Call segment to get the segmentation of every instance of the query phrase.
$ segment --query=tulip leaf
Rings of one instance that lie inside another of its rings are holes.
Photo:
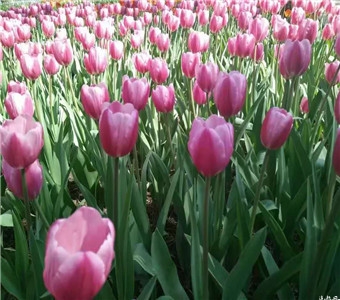
[[[179,280],[176,267],[170,255],[169,251],[165,242],[163,238],[158,229],[156,229],[152,236],[151,252],[152,260],[152,264],[155,269],[157,278],[160,283],[163,290],[165,294],[170,296],[176,299],[189,299],[185,292]]]
[[[153,292],[157,281],[157,277],[155,276],[153,276],[147,283],[144,287],[141,293],[138,297],[137,300],[146,300],[150,299],[151,296]]]
[[[237,263],[231,271],[224,284],[223,289],[223,299],[237,299],[241,292],[248,278],[251,273],[253,266],[257,260],[265,241],[267,234],[266,228],[262,228],[257,232],[254,235],[248,242],[241,253]]]
[[[1,284],[11,295],[15,296],[18,300],[22,300],[25,299],[25,298],[22,291],[20,286],[20,282],[14,270],[8,262],[2,256],[1,258]]]
[[[153,276],[156,274],[152,264],[152,259],[150,255],[146,250],[143,244],[137,244],[133,255],[133,259],[149,274]]]

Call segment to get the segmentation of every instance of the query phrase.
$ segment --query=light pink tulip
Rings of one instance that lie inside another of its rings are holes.
[[[110,54],[113,60],[119,60],[123,57],[124,53],[124,46],[123,42],[119,40],[115,40],[110,42]]]
[[[325,63],[325,75],[326,81],[330,84],[336,84],[340,82],[340,73],[338,70],[340,67],[340,63],[339,61],[335,61],[332,63]]]
[[[149,70],[150,76],[153,81],[158,84],[160,84],[164,83],[167,79],[169,75],[169,70],[166,61],[160,58],[153,58],[155,59],[150,59],[149,64]]]
[[[133,62],[135,67],[137,71],[143,74],[149,71],[149,62],[151,59],[152,58],[151,55],[145,52],[141,52],[139,53],[135,53],[132,57]]]
[[[197,83],[201,89],[207,93],[211,92],[214,88],[217,82],[217,81],[219,74],[219,69],[217,64],[210,62],[208,62],[208,63],[197,66],[196,71],[196,77]]]
[[[52,21],[48,21],[46,20],[42,22],[41,27],[43,32],[45,36],[45,37],[49,38],[53,36],[55,32],[55,26],[53,22]]]
[[[90,49],[89,53],[84,55],[84,65],[87,72],[92,75],[96,75],[100,74],[104,72],[108,64],[108,59],[106,50],[99,47],[94,47]]]
[[[193,87],[192,94],[193,92],[193,98],[195,102],[199,105],[202,105],[206,103],[207,101],[206,93],[200,88],[196,81],[195,80]]]
[[[175,103],[175,91],[172,83],[167,87],[168,86],[158,85],[152,92],[152,100],[158,112],[162,112],[167,113],[172,111],[174,107]]]
[[[42,71],[42,59],[41,55],[33,56],[32,56],[28,54],[22,54],[20,58],[20,64],[23,75],[27,78],[33,80],[35,80],[41,75]]]
[[[70,40],[66,39],[67,40],[55,40],[52,46],[54,56],[57,61],[60,65],[67,66],[73,61],[73,52]]]
[[[6,110],[10,118],[11,119],[15,119],[17,116],[22,115],[27,115],[31,117],[33,116],[34,112],[34,105],[31,96],[27,90],[26,92],[22,94],[17,92],[12,92],[8,93],[5,99],[5,104]]]
[[[60,69],[60,65],[57,61],[53,55],[45,55],[44,60],[44,68],[47,74],[52,75],[54,75],[58,73]]]
[[[122,98],[125,104],[126,103],[130,103],[139,111],[145,108],[146,105],[149,97],[150,91],[150,86],[146,78],[136,79],[138,78],[130,78],[124,74],[123,78],[122,91]]]
[[[189,51],[193,52],[194,53],[201,52],[205,52],[208,50],[209,46],[209,42],[210,40],[209,35],[205,34],[204,32],[196,31],[191,31],[188,38],[188,45]]]
[[[182,71],[185,76],[189,78],[194,78],[196,74],[196,68],[201,62],[201,54],[199,53],[185,52],[187,53],[183,53],[181,59],[181,65]]]

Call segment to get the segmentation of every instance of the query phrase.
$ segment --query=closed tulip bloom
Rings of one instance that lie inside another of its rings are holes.
[[[91,118],[95,119],[99,119],[103,106],[104,103],[110,101],[110,98],[108,89],[105,83],[99,83],[101,84],[88,86],[87,84],[83,85],[80,92],[80,97],[85,111]]]
[[[25,42],[31,38],[31,27],[27,24],[23,24],[20,26],[15,26],[13,29],[14,35],[16,39],[16,42],[20,43],[21,42]]]
[[[3,59],[3,53],[2,46],[0,43],[0,61],[4,60]]]
[[[340,123],[340,92],[339,92],[335,101],[334,113],[335,117],[336,120],[339,125]]]
[[[267,113],[262,124],[261,131],[260,135],[262,144],[268,149],[273,150],[280,148],[286,141],[291,131],[293,124],[293,116],[284,109],[276,107],[272,107]]]
[[[160,33],[161,35],[161,32],[160,28],[151,26],[149,30],[149,35],[148,33],[149,40],[151,44],[156,44],[157,38]]]
[[[41,24],[42,30],[45,36],[45,37],[49,38],[53,36],[55,31],[55,26],[53,22],[52,21],[44,20]]]
[[[248,30],[249,26],[250,23],[253,18],[251,13],[248,11],[242,11],[238,16],[237,20],[238,26],[241,30],[245,31]]]
[[[63,40],[58,39],[60,40],[55,40],[55,41],[52,46],[54,56],[57,61],[60,65],[67,66],[73,61],[73,52],[70,40],[69,39]]]
[[[309,65],[311,58],[311,46],[310,42],[306,39],[300,41],[296,40],[296,41],[287,40],[285,43],[281,53],[280,52],[279,66],[280,72],[284,78],[289,79],[296,76],[301,76],[307,69]]]
[[[339,61],[335,61],[332,63],[325,63],[325,77],[328,83],[333,85],[339,83],[340,81],[340,74],[339,70],[338,70],[340,66],[340,62]]]
[[[209,11],[207,10],[200,10],[198,13],[198,21],[201,26],[203,26],[209,23]]]
[[[108,107],[103,110],[99,120],[99,134],[101,143],[104,150],[109,156],[118,157],[124,156],[131,152],[136,143],[138,135],[138,112],[131,103],[122,104],[122,103],[116,101],[111,103]]]
[[[209,28],[211,33],[218,33],[224,26],[224,22],[223,17],[213,14],[210,21]]]
[[[307,113],[309,112],[309,107],[308,98],[306,97],[302,97],[300,105],[300,110],[301,112],[306,114]]]
[[[287,40],[290,29],[289,24],[286,20],[287,19],[282,19],[280,15],[274,16],[276,17],[272,19],[273,34],[274,39],[275,39],[279,42],[284,42]],[[276,21],[273,22],[273,19],[274,20]]]
[[[57,61],[53,55],[45,55],[44,60],[44,68],[47,74],[52,75],[54,75],[59,72],[60,68],[60,64]]]
[[[167,87],[168,86],[158,85],[152,92],[152,100],[155,106],[157,111],[167,113],[172,111],[174,107],[175,101],[175,91],[172,83]]]
[[[170,32],[174,32],[178,29],[180,24],[180,20],[179,17],[172,15],[171,15],[167,24],[167,26]]]
[[[145,52],[141,52],[139,53],[135,53],[132,57],[133,62],[135,67],[137,71],[143,74],[149,71],[149,63],[152,57],[151,56],[151,55]]]
[[[256,40],[255,39],[254,35],[252,34],[244,33],[246,34],[238,34],[236,37],[235,45],[235,49],[236,55],[242,58],[249,57],[250,57],[254,50]]]
[[[20,58],[20,64],[23,75],[27,78],[33,80],[35,80],[41,75],[42,71],[42,59],[41,55],[33,56],[32,56],[28,54],[22,54]]]
[[[157,38],[156,42],[157,48],[162,52],[167,52],[170,46],[170,40],[168,34],[162,34],[162,33],[157,36]]]
[[[208,63],[197,66],[196,71],[196,77],[197,83],[201,89],[207,93],[211,92],[214,88],[217,82],[217,81],[219,74],[219,69],[217,64],[210,62],[208,62]]]
[[[27,115],[31,117],[33,116],[34,112],[34,105],[31,96],[27,90],[25,93],[21,94],[16,92],[12,92],[8,93],[5,99],[5,104],[6,110],[10,118],[11,119],[15,119],[17,116],[22,115]]]
[[[85,33],[84,37],[81,42],[82,45],[85,51],[90,51],[91,48],[95,46],[95,40],[96,42],[95,35],[92,33],[86,32],[88,33]]]
[[[318,25],[319,25],[318,21],[317,21],[310,19],[304,19],[301,23],[298,28],[297,36],[299,40],[308,39],[311,44],[314,42],[317,36],[318,30]]]
[[[206,93],[200,88],[196,81],[195,80],[193,87],[192,94],[193,92],[193,98],[195,102],[199,105],[202,105],[206,103],[207,101]]]
[[[206,121],[200,118],[196,118],[193,123],[189,136],[188,149],[193,162],[198,171],[203,175],[209,177],[216,175],[224,170],[228,164],[232,155],[234,146],[234,129],[232,124],[225,121],[224,118],[216,115],[211,115]]]
[[[196,15],[190,10],[186,9],[182,9],[180,15],[180,23],[181,27],[186,28],[191,28],[193,25],[195,21]]]
[[[96,75],[100,74],[104,72],[108,64],[108,59],[106,50],[99,47],[94,47],[90,49],[89,53],[84,55],[84,65],[87,72],[92,75]]]
[[[15,42],[15,37],[13,31],[9,31],[3,30],[2,29],[0,37],[1,43],[4,47],[10,48],[14,46]]]
[[[209,39],[210,41],[209,35],[208,35],[203,32],[195,31],[191,31],[188,38],[188,47],[190,51],[194,53],[201,52],[205,52],[208,50],[209,46]]]
[[[249,29],[249,33],[250,33],[254,36],[257,43],[260,42],[261,42],[267,37],[269,30],[269,21],[265,18],[259,18],[259,17],[254,19],[250,22]]]
[[[146,78],[136,79],[138,78],[130,78],[124,74],[123,78],[122,91],[122,98],[125,104],[126,103],[130,103],[139,111],[145,108],[146,105],[149,97],[150,91],[150,86]]]
[[[215,87],[213,91],[214,101],[220,114],[224,117],[227,118],[237,114],[242,108],[244,104],[246,97],[247,83],[245,75],[244,75],[237,71],[232,71],[229,73],[224,73],[220,74]]]
[[[149,70],[150,76],[153,81],[158,84],[160,84],[164,83],[167,79],[169,75],[169,70],[166,61],[160,58],[154,58],[149,61]]]
[[[291,16],[290,16],[292,25],[293,24],[295,24],[299,25],[305,18],[305,10],[301,7],[293,7],[291,11]]]
[[[255,62],[259,62],[263,60],[264,58],[264,47],[263,43],[257,43],[254,48],[253,52],[250,56]]]
[[[187,53],[183,53],[181,59],[181,66],[183,74],[188,78],[194,78],[195,76],[196,68],[201,62],[201,54],[199,53],[185,52]]]
[[[19,82],[11,80],[7,85],[7,93],[14,92],[18,93],[23,94],[27,92],[28,92],[28,90],[26,84],[23,82]]]
[[[114,256],[115,256],[114,249],[115,231],[112,222],[107,218],[102,218],[98,211],[90,207],[83,206],[66,219],[60,219],[54,222],[49,229],[46,242],[45,261],[45,266],[43,274],[44,283],[48,291],[58,300],[74,299],[91,300],[98,293],[104,284],[109,274]]]
[[[123,42],[119,40],[114,40],[116,41],[111,41],[110,44],[109,48],[111,57],[115,60],[119,60],[123,57],[124,51],[124,46]]]
[[[340,150],[340,128],[338,128],[337,131],[336,139],[335,141],[333,153],[333,165],[335,172],[339,177],[340,175],[340,154],[339,156]]]
[[[43,129],[40,123],[35,122],[33,118],[26,115],[20,115],[13,120],[6,120],[0,127],[0,152],[5,160],[14,168],[26,168],[37,159],[44,143],[43,138]]]
[[[334,31],[332,24],[328,23],[324,26],[324,27],[322,31],[322,38],[325,40],[329,40],[333,38],[335,34]]]
[[[339,34],[336,39],[335,42],[334,49],[336,54],[339,59],[340,59],[340,34]]]
[[[43,171],[41,166],[38,160],[35,160],[31,165],[27,166],[24,170],[27,189],[28,194],[28,198],[31,200],[35,199],[39,194],[41,190],[43,183]],[[23,185],[22,181],[21,170],[16,168],[11,167],[5,160],[3,160],[2,169],[7,186],[10,191],[17,197],[24,200],[24,197],[22,189]]]

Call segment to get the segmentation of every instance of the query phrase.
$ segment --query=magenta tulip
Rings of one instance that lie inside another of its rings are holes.
[[[11,119],[15,119],[17,116],[22,115],[26,115],[32,117],[34,113],[34,105],[31,96],[27,90],[25,93],[21,94],[16,92],[12,92],[8,93],[5,99],[5,104],[6,110],[10,118]]]
[[[192,92],[193,94],[193,99],[198,105],[202,105],[206,103],[207,101],[206,93],[201,89],[197,83],[195,80]]]
[[[333,38],[335,34],[332,24],[328,23],[326,23],[322,31],[322,38],[325,40],[329,40]]]
[[[267,19],[265,18],[256,18],[252,20],[249,25],[249,33],[253,35],[254,36],[257,43],[260,42],[262,42],[267,36],[269,32],[269,23]]]
[[[126,75],[123,76],[122,93],[122,98],[125,104],[126,103],[130,103],[139,111],[145,108],[146,105],[149,97],[150,91],[150,86],[146,78],[136,79],[138,78],[130,78]]]
[[[208,35],[203,32],[195,31],[191,31],[188,38],[188,47],[190,51],[194,53],[201,52],[205,52],[208,50],[209,46],[209,35]]]
[[[168,86],[158,85],[152,92],[152,100],[155,106],[157,111],[167,113],[172,111],[174,107],[175,103],[175,91],[172,83],[167,87]]]
[[[43,274],[44,282],[49,292],[58,300],[75,299],[90,300],[99,292],[108,277],[115,254],[114,249],[115,231],[112,222],[107,218],[102,218],[98,211],[90,207],[83,206],[67,219],[59,219],[52,224],[48,232],[46,244],[45,261],[45,266]]]
[[[123,42],[119,40],[114,40],[116,41],[111,41],[110,44],[109,48],[111,57],[115,60],[119,60],[123,57],[124,53],[124,46]]]
[[[207,93],[211,92],[214,88],[217,82],[218,77],[219,73],[219,69],[217,64],[210,62],[208,62],[208,63],[197,66],[196,71],[196,77],[197,83],[201,89]]]
[[[180,15],[180,23],[181,27],[186,28],[191,28],[193,25],[195,21],[196,15],[190,10],[186,9],[182,9]]]
[[[44,58],[44,68],[47,74],[52,75],[54,75],[58,73],[60,69],[60,65],[55,58],[54,55],[46,55]]]
[[[149,71],[149,63],[152,57],[151,56],[151,55],[145,52],[140,52],[142,53],[136,53],[132,56],[132,60],[137,71],[143,74]]]
[[[183,53],[181,59],[181,66],[183,74],[188,78],[194,78],[195,76],[196,68],[201,62],[201,54],[199,53],[185,52],[187,53]]]
[[[167,79],[169,75],[169,71],[168,66],[166,61],[160,58],[153,58],[155,59],[150,59],[149,64],[149,70],[150,76],[153,81],[158,84],[160,84],[164,83]]]
[[[33,118],[25,115],[20,115],[13,120],[6,120],[0,127],[0,152],[5,160],[14,168],[26,168],[37,159],[44,143],[43,138],[43,129],[41,123],[35,122]]]
[[[340,124],[340,92],[339,92],[335,101],[334,112],[335,118],[338,124]]]
[[[339,59],[340,59],[340,34],[339,34],[336,39],[335,41],[334,48],[336,54]]]
[[[333,166],[335,170],[335,172],[339,177],[340,175],[340,154],[339,156],[340,150],[340,128],[338,128],[337,131],[336,139],[335,141],[333,153]]]
[[[309,107],[308,98],[306,97],[302,97],[300,104],[300,110],[303,114],[304,112],[305,114],[309,112]]]
[[[168,51],[168,50],[170,46],[170,39],[168,35],[169,34],[164,34],[162,33],[158,35],[156,41],[156,45],[159,50],[159,51],[164,52]]]
[[[109,156],[118,157],[124,156],[131,152],[136,143],[138,135],[138,112],[131,103],[127,103],[125,104],[115,101],[102,111],[99,121],[99,134],[101,143],[104,150]]]
[[[31,200],[35,199],[39,194],[41,190],[43,183],[43,171],[41,166],[38,160],[36,160],[24,169],[28,198]],[[6,160],[3,160],[2,170],[4,175],[5,180],[7,184],[8,189],[17,197],[24,200],[23,189],[22,190],[23,185],[22,178],[20,169],[14,168],[9,165]]]
[[[87,72],[92,75],[96,75],[100,74],[104,72],[108,64],[108,59],[106,50],[99,47],[94,47],[90,49],[89,53],[84,55],[84,65]]]
[[[68,66],[73,60],[73,52],[70,40],[68,39],[64,40],[58,39],[52,44],[52,47],[54,56],[59,64],[64,66]]]
[[[261,131],[260,135],[262,144],[268,149],[274,150],[280,148],[286,141],[290,133],[293,126],[293,116],[284,109],[276,107],[272,107],[267,113],[262,124]]]
[[[227,118],[237,114],[242,108],[244,104],[246,97],[247,83],[245,75],[244,75],[237,71],[232,71],[229,73],[224,73],[220,74],[215,87],[213,91],[214,101],[220,114],[224,117]]]
[[[94,119],[99,119],[103,106],[104,103],[110,101],[110,98],[108,89],[105,83],[99,83],[101,84],[88,86],[86,84],[82,86],[80,93],[81,102],[82,102],[84,109],[87,114]]]
[[[337,70],[340,68],[340,63],[339,61],[335,61],[331,63],[325,63],[325,75],[326,81],[330,84],[336,84],[340,82],[340,71]]]
[[[280,53],[279,66],[280,72],[284,78],[289,79],[293,77],[302,75],[307,69],[309,65],[311,58],[311,46],[310,42],[306,39],[301,41],[295,40],[296,41],[287,40],[284,45],[284,47]]]
[[[232,124],[225,121],[224,118],[216,115],[212,115],[205,121],[200,118],[196,118],[193,123],[189,136],[188,149],[193,162],[199,172],[205,176],[213,176],[223,171],[228,164],[233,153],[234,133],[234,129]]]
[[[149,30],[149,32],[148,36],[151,44],[156,44],[157,38],[160,33],[161,35],[161,30],[157,27],[155,27],[151,26]]]
[[[27,54],[22,54],[20,58],[20,64],[23,75],[27,78],[33,80],[35,80],[41,75],[42,71],[42,58],[40,54],[36,56],[34,56]]]

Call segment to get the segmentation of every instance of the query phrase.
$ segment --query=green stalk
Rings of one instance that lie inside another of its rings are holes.
[[[258,206],[260,196],[260,192],[263,184],[265,172],[266,171],[269,160],[270,155],[270,151],[271,150],[267,149],[265,155],[264,161],[263,163],[261,172],[258,184],[254,201],[252,211],[250,222],[250,233],[252,236],[255,221],[257,208]]]
[[[50,112],[52,120],[52,124],[54,125],[55,124],[54,117],[53,106],[52,85],[52,75],[50,75],[49,78],[49,98]]]
[[[119,192],[118,187],[119,189],[119,157],[114,157],[114,183],[113,191],[114,189],[113,206],[113,221],[116,231],[117,233],[118,231],[118,210]]]
[[[192,115],[192,121],[196,116],[195,109],[195,105],[193,97],[193,79],[189,79],[189,92],[190,100]]]
[[[168,143],[169,143],[171,152],[173,159],[174,168],[176,169],[176,157],[172,142],[171,132],[170,127],[171,129],[170,114],[171,113],[166,113],[166,122],[165,126],[167,127],[167,131]]]
[[[49,230],[50,225],[42,209],[37,200],[37,199],[31,203],[33,203],[33,205],[38,213],[40,218],[41,218],[42,222],[47,230],[48,228]]]
[[[26,228],[27,232],[29,232],[32,221],[31,220],[30,208],[28,192],[26,178],[25,173],[25,169],[21,169],[21,174],[22,188],[24,200],[25,208],[25,215],[27,224]]]
[[[211,177],[206,177],[206,181],[204,198],[203,213],[203,222],[202,227],[203,245],[202,274],[203,288],[203,299],[209,299],[208,272],[208,262],[209,240],[209,194],[211,179]]]
[[[141,179],[139,171],[139,165],[137,149],[136,144],[133,149],[133,153],[134,161],[133,159],[134,168],[136,176],[139,189],[140,189],[141,181]]]

